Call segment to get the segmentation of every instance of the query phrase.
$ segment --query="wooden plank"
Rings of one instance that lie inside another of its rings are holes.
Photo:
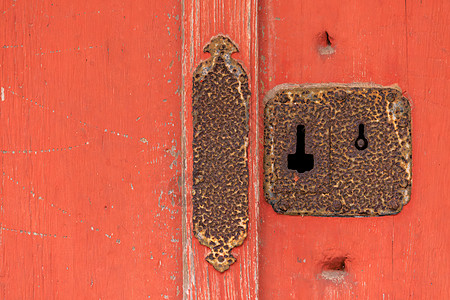
[[[395,239],[393,245],[393,280],[396,285],[392,299],[446,299],[450,294],[450,227],[448,215],[450,208],[448,197],[450,190],[448,183],[450,179],[450,154],[448,146],[450,142],[450,74],[449,69],[450,35],[448,31],[450,24],[449,12],[450,6],[448,1],[409,1],[405,1],[407,48],[407,94],[412,100],[414,105],[413,116],[413,186],[411,203],[407,206],[405,212],[394,219],[393,227]]]
[[[181,202],[179,179],[181,168],[181,126],[179,114],[181,105],[181,3],[176,0],[163,1],[54,1],[5,1],[0,1],[0,46],[1,98],[0,102],[1,180],[0,299],[179,299],[182,293]]]
[[[260,281],[261,299],[441,299],[449,296],[450,232],[447,215],[450,207],[446,197],[449,193],[449,134],[449,85],[448,52],[450,48],[448,1],[395,1],[383,6],[371,1],[349,1],[348,6],[336,1],[282,1],[262,0],[260,19],[260,63],[261,95],[280,83],[351,82],[372,82],[385,85],[397,83],[412,102],[413,142],[413,181],[411,201],[400,214],[391,217],[369,218],[336,218],[292,217],[276,215],[268,204],[261,200],[261,232]],[[345,261],[345,269],[340,263]]]
[[[229,0],[201,1],[197,0],[184,0],[183,17],[183,125],[184,130],[183,137],[184,153],[183,158],[184,189],[183,196],[184,220],[183,224],[184,260],[184,298],[189,299],[256,299],[258,295],[258,241],[257,232],[259,179],[258,158],[256,154],[258,150],[257,138],[258,134],[257,119],[258,106],[257,83],[257,11],[256,0],[235,1]],[[226,35],[236,44],[240,51],[232,56],[241,63],[249,76],[249,81],[252,95],[250,102],[250,118],[249,177],[250,181],[249,194],[249,215],[250,219],[248,237],[241,247],[236,248],[231,252],[238,259],[226,272],[220,273],[205,261],[209,249],[199,244],[198,240],[193,237],[192,228],[192,126],[192,74],[201,60],[205,60],[209,55],[202,53],[202,49],[211,39],[218,34]]]
[[[406,89],[406,47],[404,3],[396,1],[384,6],[372,1],[351,1],[345,5],[338,1],[282,1],[262,0],[260,16],[260,62],[261,96],[277,85],[283,83],[372,82],[384,85],[397,84]],[[393,227],[394,217],[364,218],[326,218],[277,215],[270,205],[261,200],[260,290],[262,299],[392,299],[395,287],[393,283]]]

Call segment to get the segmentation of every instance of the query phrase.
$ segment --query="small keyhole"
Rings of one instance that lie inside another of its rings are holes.
[[[360,124],[359,127],[359,134],[355,142],[355,147],[359,150],[365,150],[368,146],[368,142],[364,135],[364,124]]]
[[[312,170],[314,166],[314,158],[312,154],[305,154],[305,126],[301,125],[297,125],[297,135],[296,154],[288,154],[288,169],[295,170],[301,173]]]

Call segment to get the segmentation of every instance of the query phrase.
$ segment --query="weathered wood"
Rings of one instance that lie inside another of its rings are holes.
[[[182,291],[181,201],[179,182],[181,170],[181,125],[179,116],[181,101],[181,4],[179,0],[157,1],[105,1],[101,0],[79,1],[15,1],[5,0],[0,2],[0,84],[1,88],[0,111],[1,202],[0,207],[0,299],[181,299]]]
[[[257,0],[233,1],[228,0],[212,1],[186,0],[184,4],[183,29],[184,36],[183,57],[183,123],[184,133],[183,137],[184,153],[183,158],[184,164],[183,169],[185,189],[183,194],[184,220],[183,224],[184,244],[184,298],[189,299],[255,299],[258,295],[258,278],[257,263],[258,255],[257,232],[259,180],[259,162],[256,155],[258,148],[256,143],[258,131],[257,123],[258,99],[256,87],[257,83],[257,40],[256,36],[257,20]],[[242,246],[233,249],[232,254],[238,259],[224,274],[220,273],[207,263],[205,259],[210,249],[203,246],[193,237],[192,218],[192,134],[192,108],[191,100],[193,72],[201,60],[206,60],[210,55],[202,53],[205,45],[215,36],[220,34],[227,36],[234,42],[240,52],[232,55],[247,71],[251,91],[250,106],[250,127],[248,159],[250,185],[248,194],[249,204],[249,229],[247,238]]]
[[[447,196],[450,192],[449,181],[450,158],[448,147],[450,136],[448,52],[450,45],[448,12],[450,8],[448,1],[394,1],[386,5],[370,1],[353,1],[344,5],[338,1],[284,1],[260,0],[260,62],[261,96],[277,85],[282,83],[369,82],[385,85],[397,83],[412,103],[413,184],[410,203],[396,216],[372,218],[340,218],[294,217],[277,215],[265,201],[261,201],[260,291],[262,299],[441,299],[449,296],[450,230],[447,216],[450,206]]]
[[[0,66],[0,149],[2,182],[0,188],[0,299],[143,299],[222,299],[411,299],[445,299],[450,294],[450,227],[448,223],[450,164],[449,74],[448,69],[450,38],[448,33],[450,2],[445,0],[418,0],[392,1],[387,5],[367,0],[350,2],[317,0],[293,1],[255,0],[173,1],[21,1],[5,0],[0,3]],[[281,83],[324,83],[372,82],[383,85],[398,84],[412,103],[413,157],[413,185],[410,203],[398,215],[378,218],[331,218],[280,216],[262,198],[262,108],[260,104],[266,92]],[[248,236],[243,245],[232,251],[238,261],[222,275],[205,261],[208,250],[192,236],[192,149],[191,91],[192,74],[199,62],[210,57],[201,50],[218,33],[229,35],[241,51],[233,55],[248,71],[252,96],[250,102],[249,190],[250,220]],[[180,185],[184,188],[182,204]]]

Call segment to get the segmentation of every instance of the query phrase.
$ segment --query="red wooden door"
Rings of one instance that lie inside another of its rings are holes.
[[[411,200],[398,215],[385,217],[349,218],[292,217],[275,214],[270,206],[261,201],[260,212],[260,295],[262,299],[444,299],[450,296],[449,272],[450,262],[450,227],[446,215],[450,205],[445,196],[449,193],[449,150],[446,146],[449,142],[450,117],[448,96],[450,75],[448,62],[450,43],[448,11],[450,7],[448,1],[392,1],[388,3],[380,1],[259,1],[259,42],[260,58],[259,71],[261,95],[280,83],[370,82],[386,85],[397,83],[412,103],[413,178]]]
[[[244,1],[249,11],[231,1],[198,2],[185,0],[184,54],[186,159],[185,195],[187,202],[187,233],[185,241],[188,257],[185,272],[185,291],[188,298],[197,299],[223,298],[300,299],[445,299],[449,294],[450,232],[446,215],[450,205],[445,196],[449,191],[446,183],[449,179],[448,132],[450,128],[447,97],[449,93],[448,50],[450,46],[450,35],[445,31],[449,24],[448,12],[449,6],[446,1],[395,1],[388,4],[377,1],[276,1],[269,0]],[[411,201],[397,216],[359,218],[338,218],[306,217],[277,215],[265,201],[262,188],[262,120],[264,95],[277,85],[285,83],[325,83],[330,83],[371,82],[385,85],[398,84],[412,104],[413,180]],[[190,85],[192,70],[204,57],[197,52],[211,37],[220,33],[226,33],[242,50],[233,56],[242,62],[250,74],[252,86],[249,163],[251,184],[249,190],[251,220],[248,240],[241,248],[235,250],[239,261],[224,274],[219,274],[210,266],[205,267],[204,257],[208,251],[191,237],[189,225],[190,215],[191,156]],[[258,19],[255,31],[254,18]]]
[[[450,227],[446,216],[450,205],[446,198],[449,191],[449,73],[448,62],[450,43],[448,1],[347,1],[319,0],[291,1],[255,0],[81,1],[25,1],[3,0],[0,4],[0,45],[1,65],[0,132],[2,175],[0,206],[0,299],[384,299],[446,299],[450,293]],[[413,179],[411,202],[396,216],[365,218],[326,218],[277,215],[265,201],[262,188],[263,170],[262,116],[264,95],[279,83],[372,82],[384,85],[398,84],[412,103]],[[225,273],[219,273],[204,260],[208,252],[192,235],[192,74],[199,63],[210,56],[201,50],[218,33],[229,36],[240,50],[232,56],[247,70],[252,95],[250,100],[249,171],[249,230],[246,242],[232,251],[237,260]]]
[[[181,1],[64,1],[18,1],[2,0],[0,4],[1,123],[0,128],[1,157],[0,248],[0,299],[176,299],[182,296],[182,242],[180,181],[181,167],[181,37]]]

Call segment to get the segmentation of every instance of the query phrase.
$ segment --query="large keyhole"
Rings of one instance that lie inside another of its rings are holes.
[[[368,142],[364,135],[364,124],[360,124],[359,127],[359,134],[356,140],[355,141],[355,147],[359,150],[363,150],[367,148],[368,146]]]
[[[295,170],[301,173],[312,170],[314,166],[314,158],[312,154],[305,154],[305,126],[301,125],[297,125],[297,135],[296,154],[288,154],[288,169]]]

